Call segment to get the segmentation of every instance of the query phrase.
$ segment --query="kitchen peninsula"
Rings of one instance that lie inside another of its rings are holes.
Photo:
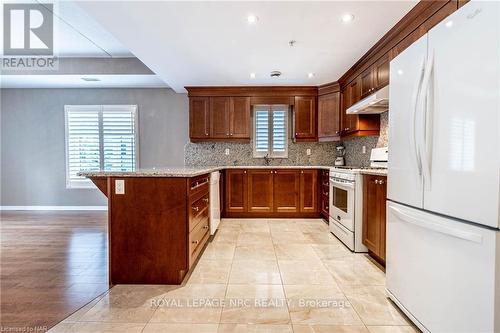
[[[109,265],[109,284],[181,284],[187,274],[203,251],[210,235],[209,216],[210,199],[209,194],[210,172],[221,171],[221,209],[223,217],[318,217],[328,215],[328,190],[328,166],[232,166],[223,167],[158,169],[140,170],[132,172],[82,172],[81,175],[90,178],[108,199]]]

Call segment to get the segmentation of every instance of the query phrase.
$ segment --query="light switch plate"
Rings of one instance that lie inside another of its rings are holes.
[[[123,179],[119,179],[115,180],[115,194],[125,194],[125,184]]]
[[[366,146],[362,146],[362,153],[365,154],[366,154]]]
[[[311,149],[306,149],[306,155],[309,156],[311,155]]]
[[[225,151],[225,155],[229,155],[230,153],[230,152],[229,148],[226,148]]]

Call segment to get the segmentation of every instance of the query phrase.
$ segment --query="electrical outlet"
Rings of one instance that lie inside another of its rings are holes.
[[[229,148],[226,148],[225,151],[225,155],[229,155],[230,153],[230,152]]]
[[[125,184],[123,179],[121,180],[115,180],[115,194],[125,194]]]
[[[311,155],[311,149],[306,149],[306,155],[309,156]]]
[[[366,146],[362,146],[362,153],[365,154],[366,154]]]

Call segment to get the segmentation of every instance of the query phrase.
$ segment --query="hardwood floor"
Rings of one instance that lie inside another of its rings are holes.
[[[0,277],[1,281],[0,306],[0,331],[13,331],[21,328],[28,332],[35,331],[42,332],[56,324],[104,292],[108,290],[108,263],[107,212],[89,212],[85,211],[71,212],[0,212],[1,228]]]

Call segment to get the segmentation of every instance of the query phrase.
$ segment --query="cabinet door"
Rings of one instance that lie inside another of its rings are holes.
[[[315,97],[308,97],[296,96],[294,104],[294,116],[295,138],[298,139],[316,139],[316,112]]]
[[[372,68],[371,67],[361,74],[360,79],[360,99],[361,99],[369,95],[373,92],[374,88],[374,73]]]
[[[274,212],[279,212],[294,213],[299,211],[299,202],[300,180],[300,174],[298,170],[275,170],[274,173],[273,185],[274,205]]]
[[[342,115],[343,119],[342,124],[343,124],[342,129],[343,134],[346,134],[358,130],[358,116],[353,114],[346,114],[347,108],[351,106],[360,100],[360,95],[361,91],[360,86],[360,78],[358,77],[357,79],[350,83],[346,89],[346,94],[345,107]]]
[[[226,173],[225,181],[226,185],[225,196],[225,212],[247,212],[248,203],[247,198],[248,191],[247,190],[247,170],[237,169],[229,169],[225,171]]]
[[[300,212],[311,213],[318,212],[318,186],[317,179],[318,177],[317,170],[300,170]]]
[[[318,97],[318,137],[321,138],[338,137],[340,134],[340,92],[323,95]]]
[[[265,213],[269,213],[273,211],[273,170],[248,170],[248,212]]]
[[[379,188],[378,181],[378,176],[364,175],[363,180],[363,233],[362,231],[363,238],[362,242],[369,250],[378,255],[380,248],[380,233],[381,229],[380,222],[380,209],[378,199],[377,201]]]
[[[379,177],[379,185],[377,195],[378,206],[380,207],[380,244],[379,257],[385,261],[386,257],[386,208],[387,186],[386,182],[388,177]]]
[[[250,139],[250,97],[230,97],[230,138],[246,139]]]
[[[230,97],[210,97],[210,103],[211,137],[214,138],[228,138],[230,133],[229,132],[229,121]]]
[[[376,90],[380,89],[389,84],[389,76],[390,72],[389,55],[387,54],[384,56],[379,60],[377,62],[374,66],[374,84],[375,90]]]
[[[210,127],[209,104],[209,97],[191,97],[189,101],[190,102],[189,113],[189,123],[190,139],[204,139],[209,138]]]

